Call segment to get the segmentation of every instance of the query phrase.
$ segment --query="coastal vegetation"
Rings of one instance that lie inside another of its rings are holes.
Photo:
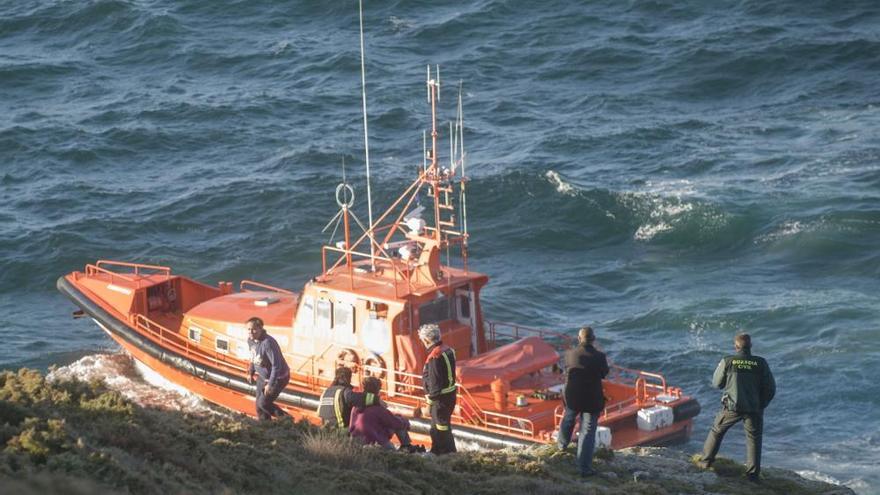
[[[835,494],[852,493],[849,489],[804,479],[789,471],[766,468],[766,479],[758,486],[743,481],[741,465],[727,460],[720,461],[714,471],[700,471],[686,454],[667,449],[639,448],[616,452],[600,451],[595,462],[599,476],[580,481],[574,466],[574,453],[547,446],[521,450],[472,451],[441,457],[399,454],[357,444],[344,435],[300,422],[282,421],[260,423],[239,415],[202,413],[196,414],[139,406],[100,381],[50,380],[36,370],[0,372],[0,493],[55,494],[129,493],[140,494],[200,493],[397,494],[646,494],[713,493],[742,494]]]

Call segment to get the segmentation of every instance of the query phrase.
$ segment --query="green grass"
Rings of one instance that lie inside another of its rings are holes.
[[[26,495],[126,493],[167,495],[180,493],[207,494],[241,493],[280,494],[496,494],[500,495],[573,494],[665,494],[692,493],[693,487],[680,480],[653,476],[646,481],[634,482],[623,461],[632,457],[604,450],[597,451],[595,467],[602,475],[585,482],[578,480],[574,454],[547,445],[517,451],[467,452],[438,457],[399,454],[374,447],[364,447],[340,433],[289,421],[259,423],[243,416],[191,415],[171,411],[141,408],[99,382],[47,382],[39,372],[24,369],[17,372],[0,372],[0,492]],[[798,485],[776,478],[762,486],[763,493],[803,492]],[[725,474],[714,487],[716,493],[741,493]],[[731,474],[739,466],[730,462]]]

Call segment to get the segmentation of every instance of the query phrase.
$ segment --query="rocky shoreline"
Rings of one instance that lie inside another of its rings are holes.
[[[582,482],[576,475],[573,450],[563,452],[550,445],[518,450],[467,452],[441,457],[400,454],[354,444],[348,438],[301,423],[283,422],[261,424],[243,416],[187,413],[138,405],[101,381],[49,380],[37,371],[0,372],[0,441],[5,446],[0,455],[0,493],[33,494],[127,493],[146,494],[192,493],[405,494],[653,494],[852,494],[849,488],[806,479],[790,471],[765,467],[761,484],[745,482],[741,465],[721,458],[711,472],[698,469],[687,454],[657,447],[598,452],[595,464],[599,475]]]

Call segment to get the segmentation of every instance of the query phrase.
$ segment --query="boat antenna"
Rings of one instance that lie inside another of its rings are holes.
[[[370,257],[371,269],[375,272],[375,242],[373,234],[373,222],[371,198],[370,169],[368,132],[367,105],[366,95],[365,74],[364,38],[363,17],[363,0],[359,0],[360,42],[361,68],[362,100],[364,131],[366,175],[367,202],[368,210],[368,222],[369,228],[368,233],[370,240]]]
[[[459,87],[457,121],[458,133],[456,137],[461,171],[461,188],[460,186],[461,200],[462,230],[464,236],[463,245],[466,251],[468,236],[467,211],[466,206],[466,184],[468,180],[465,168],[466,155],[464,145],[464,126],[462,96],[462,88],[463,84],[460,80]],[[467,258],[465,253],[464,260],[466,268]]]

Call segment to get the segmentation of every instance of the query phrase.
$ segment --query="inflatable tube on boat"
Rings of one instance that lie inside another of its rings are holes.
[[[701,412],[701,407],[698,401],[693,398],[685,402],[677,405],[673,407],[673,414],[674,422],[678,422],[696,417]]]
[[[254,396],[256,391],[255,386],[247,383],[244,378],[198,364],[175,352],[165,349],[146,338],[115,317],[86,296],[62,276],[57,281],[57,289],[65,295],[106,330],[115,334],[167,365],[213,384]],[[463,441],[475,443],[483,447],[492,448],[501,448],[534,445],[533,441],[503,436],[498,434],[475,429],[460,425],[454,425],[453,432],[455,438]],[[277,402],[302,409],[317,410],[320,397],[286,388],[278,397]],[[430,433],[430,421],[413,417],[410,421],[411,430],[426,434]]]

